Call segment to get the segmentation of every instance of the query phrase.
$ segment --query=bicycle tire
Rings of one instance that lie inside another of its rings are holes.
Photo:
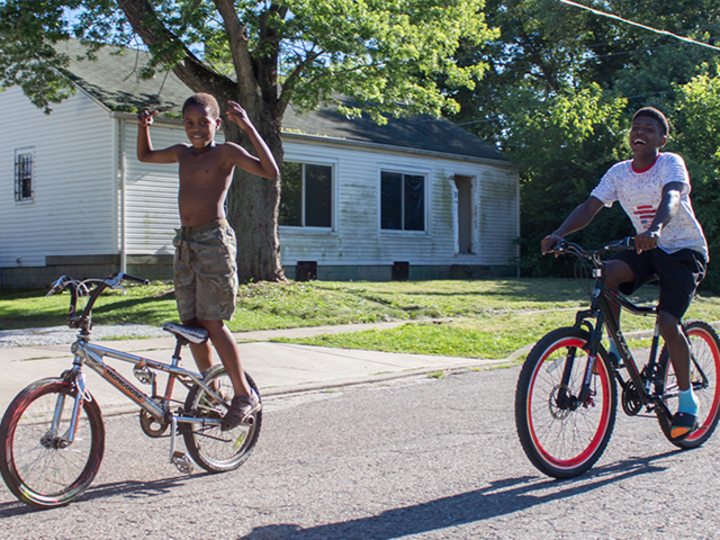
[[[670,442],[679,448],[688,449],[697,448],[710,438],[717,426],[720,416],[720,383],[718,379],[720,372],[720,338],[715,330],[708,323],[698,320],[693,320],[682,323],[689,340],[692,353],[707,378],[708,387],[696,389],[695,394],[700,400],[700,415],[698,419],[699,429],[692,433],[685,439],[681,441],[673,441],[671,437],[671,418],[667,418],[662,412],[658,411],[658,420],[663,433]],[[663,386],[658,389],[660,394],[665,396],[664,401],[671,414],[677,411],[678,403],[674,373],[667,348],[663,346],[659,359],[662,376]],[[694,383],[699,381],[699,373],[691,362],[691,379]]]
[[[600,350],[592,383],[593,393],[587,402],[576,407],[561,406],[558,399],[566,359],[569,351],[574,348],[576,353],[567,387],[568,393],[576,398],[582,386],[587,364],[586,349],[590,340],[588,332],[573,326],[554,330],[538,341],[529,354],[522,367],[516,388],[515,403],[516,428],[523,450],[533,465],[544,474],[559,479],[576,477],[590,469],[603,453],[610,439],[614,427],[617,404],[617,391],[614,374],[604,350]]]
[[[18,499],[35,508],[45,509],[67,505],[81,495],[90,485],[97,473],[104,454],[105,432],[101,411],[95,400],[90,397],[83,400],[73,443],[67,446],[62,446],[63,436],[68,429],[77,390],[74,384],[60,378],[49,378],[36,381],[20,392],[10,404],[0,424],[0,472],[9,489]],[[48,437],[57,401],[60,395],[65,397],[59,429],[55,436]]]
[[[219,425],[207,426],[188,424],[183,427],[182,432],[187,450],[195,463],[207,471],[213,473],[224,472],[236,469],[247,460],[258,439],[262,421],[262,410],[256,413],[252,425],[240,425],[228,431],[222,431]],[[227,410],[218,403],[212,403],[208,398],[207,391],[195,384],[188,394],[185,404],[185,415],[217,419],[221,419]],[[219,381],[221,392],[229,402],[234,393],[232,384],[222,365],[218,364],[207,370],[203,375],[205,382],[209,384],[215,381]],[[260,395],[255,383],[249,375],[245,374],[248,384]]]

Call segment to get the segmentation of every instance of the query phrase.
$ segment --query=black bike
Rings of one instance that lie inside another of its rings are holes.
[[[601,257],[608,252],[632,249],[632,237],[588,252],[572,242],[562,241],[553,248],[556,253],[569,253],[590,264],[595,282],[590,309],[577,312],[575,326],[556,329],[545,336],[533,347],[522,368],[516,389],[515,404],[516,427],[523,449],[530,460],[541,472],[556,478],[570,478],[584,473],[600,458],[610,439],[615,422],[617,403],[617,379],[622,389],[621,402],[624,412],[632,417],[644,409],[656,415],[663,433],[675,445],[684,449],[699,447],[712,435],[720,417],[720,387],[717,382],[720,371],[720,337],[708,323],[698,320],[683,322],[683,329],[691,347],[691,379],[693,388],[701,403],[698,429],[682,441],[674,441],[670,436],[672,417],[677,408],[678,389],[668,351],[664,344],[658,356],[660,337],[656,322],[648,362],[643,366],[638,366],[619,328],[618,321],[610,312],[610,301],[635,314],[657,317],[657,307],[640,307],[604,286],[604,263]],[[619,359],[612,358],[602,345],[603,331],[606,325],[621,354]]]

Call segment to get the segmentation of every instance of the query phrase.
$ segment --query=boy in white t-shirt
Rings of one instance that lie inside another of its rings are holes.
[[[659,280],[660,292],[658,319],[660,332],[668,349],[680,391],[679,408],[673,419],[671,438],[681,441],[696,429],[699,403],[690,383],[690,350],[680,322],[691,302],[698,284],[703,279],[709,258],[707,244],[701,227],[694,214],[689,197],[691,189],[689,178],[683,159],[676,154],[659,152],[667,142],[668,124],[664,114],[647,106],[634,114],[629,140],[634,159],[617,163],[605,175],[586,201],[576,208],[556,231],[542,239],[541,248],[545,254],[563,237],[588,225],[603,206],[609,207],[618,200],[636,228],[635,251],[620,252],[607,261],[605,285],[612,290],[629,294],[656,276]],[[610,340],[610,352],[618,356],[614,341]],[[610,302],[613,311],[617,318],[621,308]]]

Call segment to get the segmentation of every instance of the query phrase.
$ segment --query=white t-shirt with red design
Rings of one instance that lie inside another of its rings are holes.
[[[638,234],[642,233],[651,225],[662,197],[663,187],[668,183],[679,182],[684,184],[681,194],[680,208],[678,212],[662,230],[658,246],[669,254],[684,249],[691,249],[700,253],[709,261],[707,244],[701,227],[694,214],[689,196],[691,189],[689,177],[683,158],[673,153],[660,153],[656,161],[649,169],[639,172],[633,171],[631,159],[617,163],[605,174],[596,188],[592,191],[591,195],[601,201],[606,207],[610,207],[615,201],[619,201],[624,210],[631,220]]]

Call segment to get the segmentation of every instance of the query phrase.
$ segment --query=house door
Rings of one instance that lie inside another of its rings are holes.
[[[455,175],[454,180],[457,190],[457,239],[456,244],[459,253],[473,253],[472,241],[473,237],[472,230],[472,210],[473,206],[472,202],[473,182],[473,178],[465,176]]]

